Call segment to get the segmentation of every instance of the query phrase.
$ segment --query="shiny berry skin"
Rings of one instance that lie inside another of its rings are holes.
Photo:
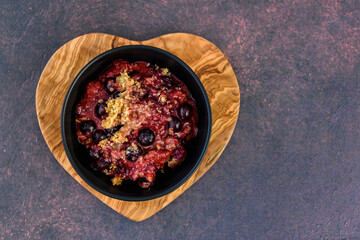
[[[98,151],[91,149],[89,151],[89,155],[91,159],[95,160],[100,158],[101,157],[101,153]]]
[[[110,94],[114,93],[116,89],[115,86],[115,82],[116,82],[114,78],[110,78],[106,80],[105,83],[105,88],[106,92]]]
[[[161,78],[163,86],[168,87],[166,88],[171,88],[173,85],[172,79],[170,77],[166,76],[162,76]]]
[[[142,149],[139,146],[135,145],[130,145],[125,151],[125,155],[126,159],[132,162],[135,162],[141,154],[142,153]]]
[[[97,143],[106,138],[107,135],[106,135],[105,131],[101,130],[96,130],[92,135],[92,139]]]
[[[110,161],[106,160],[108,159],[101,158],[99,159],[94,161],[94,164],[93,162],[92,167],[98,170],[102,171],[108,168],[110,164]]]
[[[94,121],[90,120],[86,121],[85,121],[81,123],[80,128],[81,132],[84,134],[93,132],[96,128],[96,125]]]
[[[187,103],[183,103],[178,109],[178,115],[181,120],[187,120],[191,118],[193,114],[193,109],[191,105]]]
[[[172,117],[172,119],[169,123],[169,127],[173,128],[174,131],[177,132],[181,130],[181,123],[180,119],[179,119],[176,117]]]
[[[153,131],[149,128],[144,128],[140,130],[139,130],[138,134],[138,138],[137,139],[140,144],[144,146],[148,146],[152,144],[153,143],[155,139],[155,135]]]
[[[105,111],[106,104],[104,103],[97,103],[97,105],[95,107],[95,115],[99,118],[101,119],[105,114],[106,116],[106,109]]]

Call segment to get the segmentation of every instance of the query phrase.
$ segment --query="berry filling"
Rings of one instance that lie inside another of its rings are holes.
[[[78,141],[88,149],[90,165],[95,169],[111,177],[112,185],[120,185],[123,180],[135,181],[143,188],[147,188],[154,184],[157,172],[167,166],[173,169],[185,159],[186,155],[184,144],[197,135],[197,113],[194,100],[184,84],[166,68],[160,68],[145,62],[137,62],[131,63],[121,60],[117,60],[103,73],[96,79],[88,83],[84,96],[76,106],[76,122]]]

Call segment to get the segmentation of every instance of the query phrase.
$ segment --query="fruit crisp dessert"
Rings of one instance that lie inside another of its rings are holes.
[[[197,135],[197,113],[194,100],[184,84],[166,68],[161,68],[142,61],[132,63],[122,60],[117,60],[103,73],[95,80],[88,83],[83,97],[76,107],[76,120],[77,134],[79,142],[86,147],[91,161],[91,167],[112,177],[112,185],[120,185],[124,179],[138,182],[140,187],[147,188],[154,183],[157,171],[162,171],[167,166],[173,169],[185,159],[186,155],[184,144]]]

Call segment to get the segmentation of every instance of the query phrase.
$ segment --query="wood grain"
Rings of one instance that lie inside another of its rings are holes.
[[[134,221],[141,221],[148,218],[166,206],[191,186],[216,162],[226,146],[234,130],[239,111],[240,101],[240,93],[236,77],[230,64],[224,55],[215,45],[201,37],[184,33],[176,33],[165,35],[145,41],[134,41],[111,35],[99,33],[91,33],[79,37],[70,41],[60,48],[49,60],[42,73],[37,87],[36,98],[36,105],[37,115],[41,131],[53,155],[65,170],[83,186],[103,202],[122,215]],[[108,197],[98,192],[85,183],[74,170],[66,156],[62,143],[60,128],[60,119],[62,104],[68,88],[76,75],[86,63],[101,53],[113,48],[125,45],[137,45],[137,44],[153,46],[163,49],[177,56],[190,66],[200,79],[204,86],[209,97],[212,111],[212,132],[209,146],[204,159],[198,169],[191,178],[175,191],[162,197],[153,200],[138,202],[127,202]]]

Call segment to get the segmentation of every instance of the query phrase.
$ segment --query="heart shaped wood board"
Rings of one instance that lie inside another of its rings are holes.
[[[36,95],[36,105],[37,115],[41,131],[47,144],[54,156],[63,168],[78,182],[103,202],[122,215],[134,221],[142,221],[155,214],[179,196],[198,180],[218,159],[229,141],[235,127],[239,111],[240,101],[240,94],[237,79],[229,62],[219,49],[213,44],[205,39],[195,35],[184,33],[174,33],[165,35],[145,41],[134,41],[111,35],[99,33],[91,33],[79,37],[68,42],[55,52],[46,65],[39,80]],[[180,187],[174,191],[162,197],[153,200],[136,202],[121,201],[101,194],[83,181],[73,168],[68,160],[63,147],[60,129],[60,118],[63,101],[69,86],[79,71],[91,60],[98,55],[110,49],[125,45],[147,45],[163,49],[177,56],[190,66],[200,79],[206,90],[210,101],[212,113],[212,132],[209,147],[201,164],[195,173]]]

